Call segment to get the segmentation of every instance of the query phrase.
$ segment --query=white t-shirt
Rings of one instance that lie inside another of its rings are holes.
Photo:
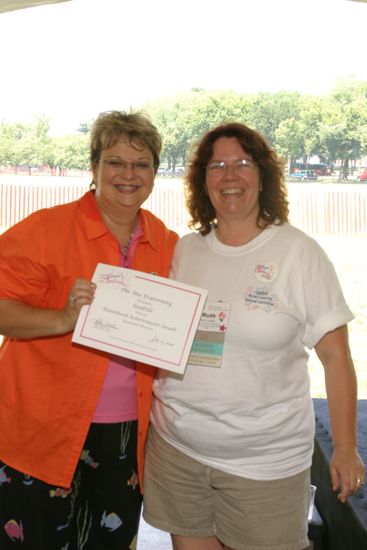
[[[253,479],[278,479],[298,473],[310,466],[313,452],[314,418],[307,363],[308,351],[328,332],[347,323],[354,318],[345,302],[333,265],[317,243],[301,231],[287,224],[269,227],[250,243],[237,247],[224,245],[218,241],[213,230],[205,237],[195,233],[187,234],[177,244],[173,261],[171,276],[179,281],[208,289],[208,300],[230,302],[231,308],[225,341],[221,368],[188,365],[183,376],[161,371],[154,385],[155,397],[152,412],[152,422],[159,434],[178,449],[202,463],[233,474]]]

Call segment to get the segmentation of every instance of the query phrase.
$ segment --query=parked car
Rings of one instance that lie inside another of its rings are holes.
[[[300,181],[311,180],[317,180],[318,178],[317,174],[312,170],[300,170],[300,171],[292,173],[290,177],[291,177],[292,180]]]
[[[183,176],[185,172],[185,168],[181,166],[176,166],[174,171],[173,172],[173,168],[168,169],[167,168],[165,176],[166,175],[173,177],[178,177]]]
[[[169,172],[167,168],[163,166],[159,166],[159,167],[157,171],[157,176],[164,176],[169,175]]]
[[[175,169],[175,175],[180,176],[184,174],[185,172],[185,168],[182,166],[176,166]]]
[[[367,168],[362,172],[363,173],[359,175],[358,178],[359,181],[367,181]]]

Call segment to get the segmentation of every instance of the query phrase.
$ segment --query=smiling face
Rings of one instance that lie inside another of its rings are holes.
[[[206,187],[211,202],[215,210],[219,225],[221,220],[226,221],[234,220],[252,222],[256,227],[256,222],[259,211],[259,206],[258,202],[260,186],[260,175],[259,170],[249,154],[244,151],[236,138],[232,137],[220,137],[214,144],[212,157],[207,166],[206,181]],[[240,160],[248,160],[240,164]]]
[[[95,196],[98,204],[102,211],[112,213],[121,208],[131,208],[137,212],[142,204],[152,192],[155,176],[152,153],[149,149],[121,138],[111,147],[102,151],[100,160],[93,168],[93,179],[96,186]]]

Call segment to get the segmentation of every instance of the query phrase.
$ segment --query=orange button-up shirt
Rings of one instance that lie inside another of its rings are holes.
[[[15,469],[54,485],[69,487],[96,407],[108,366],[108,354],[71,343],[72,334],[26,340],[5,338],[0,349],[0,459]],[[0,299],[20,300],[34,307],[51,308],[63,308],[76,277],[91,279],[98,262],[119,266],[119,247],[116,239],[108,230],[101,217],[92,192],[88,192],[80,200],[34,213],[0,236]],[[166,228],[160,220],[146,210],[139,210],[143,233],[137,244],[132,268],[167,277],[177,235]],[[142,486],[145,441],[147,436],[152,395],[152,384],[155,368],[138,362],[137,368],[138,432],[138,466],[139,480]]]

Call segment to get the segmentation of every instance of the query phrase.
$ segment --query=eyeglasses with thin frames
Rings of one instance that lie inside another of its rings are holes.
[[[129,162],[122,159],[101,159],[99,162],[105,165],[111,172],[116,173],[121,173],[126,171],[129,165],[131,167],[132,171],[137,174],[145,174],[150,172],[155,167],[154,163],[146,160],[140,160]]]
[[[230,166],[237,174],[244,175],[250,170],[255,168],[256,166],[255,162],[248,159],[238,159],[231,162],[228,162],[220,160],[213,160],[208,162],[206,168],[207,173],[215,175],[223,174]]]

